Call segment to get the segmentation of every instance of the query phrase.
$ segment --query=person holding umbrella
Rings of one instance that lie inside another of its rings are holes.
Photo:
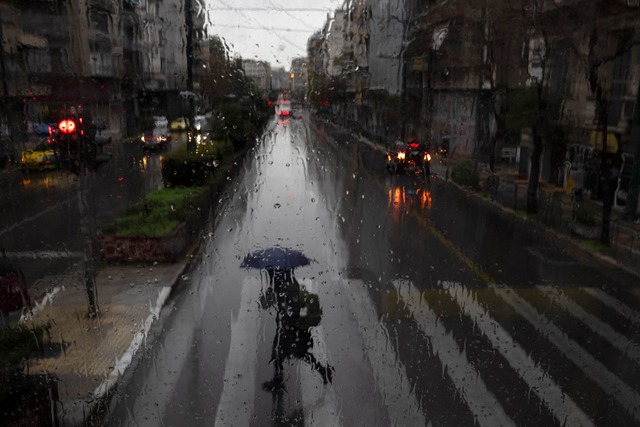
[[[267,269],[270,279],[270,284],[273,288],[275,299],[277,331],[273,343],[271,361],[274,365],[274,378],[270,381],[263,383],[263,387],[267,390],[273,391],[284,387],[283,374],[283,366],[285,361],[291,358],[297,358],[307,363],[321,375],[324,384],[331,383],[334,368],[329,365],[323,366],[310,351],[313,345],[313,340],[310,329],[304,321],[300,313],[306,309],[306,316],[312,316],[316,318],[312,324],[318,325],[321,313],[309,313],[309,302],[294,275],[292,269],[281,270],[277,269]]]
[[[321,375],[324,384],[331,383],[334,369],[329,365],[323,366],[310,351],[313,345],[310,328],[319,324],[322,314],[317,295],[312,294],[300,286],[293,273],[294,268],[299,266],[308,265],[312,261],[298,251],[277,247],[258,251],[246,256],[240,267],[251,268],[257,268],[266,270],[269,277],[269,289],[263,305],[267,307],[275,306],[277,327],[272,349],[272,356],[270,362],[274,364],[274,375],[271,380],[263,383],[263,389],[274,392],[285,388],[283,373],[285,361],[292,358],[299,359],[307,363]]]

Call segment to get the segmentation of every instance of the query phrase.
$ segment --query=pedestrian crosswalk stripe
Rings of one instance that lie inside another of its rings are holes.
[[[345,292],[349,297],[349,306],[360,327],[360,331],[374,375],[379,390],[387,409],[390,420],[390,425],[425,426],[426,422],[424,415],[407,376],[405,367],[397,357],[395,351],[389,351],[389,336],[388,332],[378,317],[375,308],[364,283],[359,280],[344,282]]]
[[[332,384],[323,385],[321,376],[309,366],[303,363],[299,363],[299,372],[305,423],[305,426],[333,426],[338,427],[342,425],[340,418],[340,412],[335,390]],[[324,340],[324,332],[321,325],[313,328],[314,354],[319,362],[326,366],[327,355]]]
[[[640,314],[638,311],[619,300],[611,296],[602,290],[597,288],[586,287],[581,289],[593,297],[597,299],[605,305],[613,309],[621,315],[626,318],[636,326],[640,326]]]
[[[594,332],[599,335],[615,348],[629,357],[640,365],[640,347],[608,325],[582,308],[582,307],[572,300],[558,288],[547,286],[539,286],[537,287],[551,300],[565,309],[573,316],[578,319],[587,326]]]
[[[301,387],[306,426],[332,426],[337,427],[341,426],[340,411],[335,390],[332,384],[322,385],[322,379],[318,373],[313,371],[307,366],[300,364]],[[318,361],[325,367],[329,362],[329,356],[324,338],[325,334],[322,324],[311,329],[313,341],[312,352]],[[305,286],[307,290],[313,293],[317,293],[316,284],[311,280],[301,280],[300,283]]]
[[[254,408],[257,347],[260,340],[259,309],[256,303],[259,296],[260,284],[257,278],[251,277],[246,277],[243,283],[241,294],[241,300],[236,319],[231,319],[231,336],[228,356],[226,361],[223,384],[223,389],[218,406],[215,424],[217,426],[246,426],[250,424]]]
[[[423,333],[430,339],[434,354],[438,355],[448,375],[473,414],[480,426],[510,426],[515,424],[505,412],[502,406],[495,396],[488,390],[480,375],[467,359],[466,355],[459,347],[455,339],[445,328],[423,298],[419,290],[408,281],[394,279],[393,284],[402,300],[406,305]]]
[[[479,303],[470,291],[459,283],[443,281],[439,283],[455,300],[466,315],[470,317],[481,331],[491,342],[494,347],[498,350],[517,373],[549,408],[560,425],[585,426],[595,425],[589,418],[575,403],[526,352],[512,337]]]
[[[640,395],[610,371],[583,348],[569,337],[542,314],[537,312],[535,308],[524,299],[518,296],[512,289],[504,288],[494,285],[490,285],[493,290],[518,313],[522,316],[537,330],[541,333],[592,379],[609,395],[616,399],[626,411],[640,422]]]

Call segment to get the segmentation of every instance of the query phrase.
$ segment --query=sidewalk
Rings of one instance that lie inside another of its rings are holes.
[[[484,193],[461,187],[449,180],[451,164],[432,162],[431,172],[466,192],[480,202],[493,206],[511,220],[537,227],[566,250],[586,260],[597,261],[624,271],[640,279],[640,224],[624,219],[622,213],[614,210],[612,212],[610,231],[611,246],[607,248],[597,243],[584,243],[590,240],[572,233],[573,211],[574,207],[570,195],[563,189],[543,183],[539,186],[538,214],[532,215],[524,214],[528,181],[518,179],[516,172],[505,170],[497,173],[501,176],[498,188],[493,194]],[[602,223],[602,204],[587,199],[583,204],[592,212],[598,226]]]
[[[30,359],[29,372],[33,374],[49,373],[58,378],[58,418],[61,425],[72,426],[83,425],[88,416],[113,389],[120,377],[131,363],[134,355],[146,338],[153,323],[170,293],[173,285],[178,281],[186,266],[186,262],[167,265],[157,265],[149,267],[133,266],[108,266],[97,271],[96,283],[99,314],[97,318],[91,319],[86,316],[88,309],[88,300],[84,284],[79,280],[68,280],[64,283],[51,281],[47,293],[36,301],[33,318],[25,321],[40,324],[49,322],[51,326],[50,335],[45,341],[44,355]],[[43,280],[38,287],[46,287],[47,283]]]
[[[542,183],[539,188],[539,214],[530,216],[522,213],[526,206],[526,193],[528,181],[518,179],[516,171],[508,168],[503,169],[498,190],[492,195],[462,187],[450,180],[451,168],[456,160],[448,159],[443,163],[436,158],[431,163],[430,172],[434,175],[465,192],[479,202],[493,207],[508,220],[520,222],[537,227],[564,249],[573,253],[586,261],[594,261],[619,269],[640,279],[640,225],[624,219],[621,213],[612,210],[612,216],[610,234],[612,247],[606,248],[598,244],[585,244],[586,239],[574,235],[571,231],[573,208],[571,198],[564,190]],[[602,205],[588,200],[586,204],[593,214],[597,223],[601,225]],[[360,135],[356,139],[361,143],[366,144],[378,151],[384,152],[386,148]]]

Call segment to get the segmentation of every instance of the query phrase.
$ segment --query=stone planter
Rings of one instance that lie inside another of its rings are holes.
[[[598,238],[600,234],[600,227],[597,225],[587,225],[576,221],[571,222],[571,231],[575,234],[583,238],[592,240]]]
[[[164,263],[175,262],[186,252],[189,241],[186,230],[186,224],[182,223],[171,235],[157,237],[135,236],[119,236],[108,234],[99,235],[99,244],[103,259],[108,262],[112,262],[151,263],[155,262]]]

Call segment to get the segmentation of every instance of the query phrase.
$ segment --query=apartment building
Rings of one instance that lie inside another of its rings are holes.
[[[127,135],[137,131],[145,114],[178,114],[185,99],[197,92],[200,79],[206,78],[207,55],[205,26],[206,18],[203,0],[71,0],[64,2],[49,0],[34,0],[26,1],[0,0],[0,35],[3,41],[0,51],[1,99],[0,119],[2,138],[11,141],[17,151],[34,136],[38,124],[55,121],[69,106],[81,106],[95,121],[108,127],[114,135]],[[187,30],[184,10],[187,5],[192,12],[191,31]],[[187,44],[193,47],[192,61],[188,62]],[[194,93],[186,93],[190,85]]]

